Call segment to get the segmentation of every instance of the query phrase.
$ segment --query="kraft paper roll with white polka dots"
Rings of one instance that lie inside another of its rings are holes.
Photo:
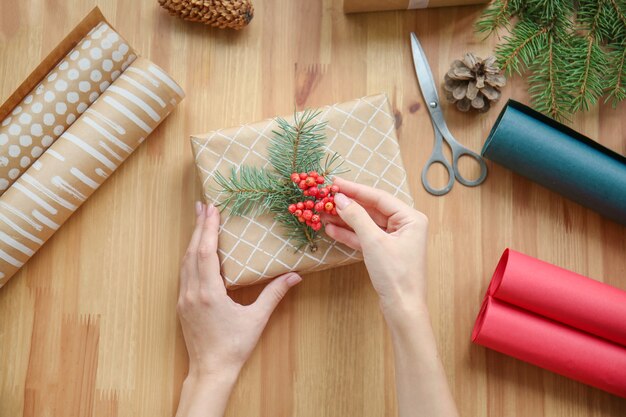
[[[124,39],[105,22],[101,22],[90,31],[45,77],[0,124],[0,195],[70,126],[74,123],[78,116],[84,112],[135,59],[136,55]]]
[[[96,190],[160,123],[184,97],[184,92],[163,70],[144,58],[137,58],[104,92],[9,188],[0,198],[0,288],[34,254],[90,195]]]

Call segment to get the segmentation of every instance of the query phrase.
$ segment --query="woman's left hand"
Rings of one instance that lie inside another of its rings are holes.
[[[271,314],[289,289],[301,281],[301,277],[295,273],[289,273],[275,279],[267,285],[254,303],[246,306],[238,304],[228,296],[220,272],[220,264],[217,253],[220,216],[219,210],[211,205],[207,206],[198,202],[196,206],[196,225],[188,248],[182,263],[180,275],[180,293],[177,307],[189,356],[189,376],[210,376],[237,375],[253,350]]]

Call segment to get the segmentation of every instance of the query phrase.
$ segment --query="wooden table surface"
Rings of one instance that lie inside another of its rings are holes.
[[[188,97],[110,179],[94,194],[0,292],[0,416],[169,416],[174,413],[187,365],[186,352],[175,310],[178,285],[178,264],[192,230],[193,202],[201,196],[192,161],[188,135],[291,112],[294,108],[317,106],[386,91],[396,113],[397,130],[417,207],[429,216],[429,304],[441,356],[462,416],[596,417],[626,415],[626,401],[470,343],[470,332],[490,276],[502,251],[507,246],[626,290],[626,229],[491,163],[486,184],[474,189],[458,185],[445,197],[429,196],[419,182],[420,171],[432,148],[433,133],[412,68],[408,34],[415,30],[423,44],[435,75],[440,81],[452,60],[471,50],[486,56],[496,40],[483,41],[472,34],[472,25],[483,6],[344,16],[340,1],[255,1],[255,16],[250,26],[239,32],[211,29],[168,16],[154,0],[102,0],[97,3],[116,29],[141,53],[165,68],[185,89]],[[312,274],[287,296],[272,318],[254,354],[243,371],[230,402],[228,416],[392,416],[396,414],[393,365],[389,338],[363,264]],[[96,4],[95,0],[73,2],[58,0],[0,0],[0,98],[4,99],[79,20]],[[604,105],[576,118],[574,127],[620,153],[626,153],[626,105],[614,110]],[[461,114],[447,104],[443,111],[452,130],[460,141],[478,151],[503,103],[484,116]],[[527,87],[522,79],[513,79],[504,93],[527,102]],[[259,289],[250,287],[232,295],[242,303],[254,299]]]

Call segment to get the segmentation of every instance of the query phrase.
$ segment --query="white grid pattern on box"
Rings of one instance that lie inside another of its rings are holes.
[[[410,195],[405,191],[407,178],[401,165],[400,149],[393,135],[395,127],[393,117],[382,108],[388,103],[379,96],[372,99],[381,101],[375,105],[366,98],[354,101],[350,110],[344,110],[346,103],[326,107],[319,113],[318,120],[325,120],[330,111],[344,115],[340,128],[336,128],[329,124],[326,129],[331,133],[326,149],[329,153],[339,140],[348,139],[350,150],[343,153],[344,162],[354,169],[353,179],[357,182],[362,175],[369,175],[374,182],[371,186],[376,186],[382,181],[393,189],[393,195],[402,194],[406,200],[412,201]],[[345,258],[337,261],[338,265],[362,259],[359,252],[332,242],[326,237],[321,238],[327,249],[322,253],[311,254],[303,250],[297,259],[286,262],[280,259],[280,254],[287,250],[295,250],[294,246],[275,229],[280,226],[275,220],[270,223],[262,218],[260,223],[256,217],[244,216],[245,225],[241,233],[233,233],[229,228],[229,218],[226,217],[220,229],[221,233],[226,233],[236,240],[235,244],[227,251],[220,247],[219,251],[222,256],[222,265],[236,265],[240,267],[235,277],[224,276],[228,282],[233,285],[238,283],[246,273],[254,275],[256,279],[243,283],[250,284],[270,277],[267,272],[276,264],[283,270],[296,270],[305,261],[303,272],[315,269],[324,264],[331,251],[336,250]],[[267,168],[269,164],[267,156],[258,152],[260,140],[265,139],[268,143],[272,139],[266,133],[277,124],[274,120],[268,120],[262,124],[246,125],[241,126],[233,133],[233,129],[224,129],[213,132],[201,139],[192,138],[196,151],[196,162],[201,174],[205,197],[210,201],[216,202],[220,200],[221,194],[207,188],[208,181],[213,178],[216,171],[225,172],[224,164],[229,165],[237,170],[251,157],[255,157],[257,164]],[[373,147],[365,146],[361,141],[362,137],[369,129],[382,138]],[[391,122],[385,133],[369,123],[381,114]],[[234,255],[240,243],[245,244],[253,249],[245,261],[238,260]],[[255,255],[262,254],[269,258],[262,272],[251,266],[251,261]],[[384,177],[392,166],[403,173],[400,184],[394,184]],[[354,114],[356,110],[361,109],[364,102],[374,109],[366,122]],[[250,227],[258,228],[262,234],[255,244],[243,239]],[[349,135],[344,131],[349,120],[354,120],[362,125],[356,137]],[[368,154],[364,161],[352,162],[350,158],[358,145]],[[282,246],[274,253],[270,253],[262,247],[266,239],[275,240]],[[380,173],[373,173],[367,165],[374,159],[382,159],[384,168]],[[227,145],[221,154],[210,148],[210,141],[225,140]],[[235,157],[240,161],[233,161],[231,155],[234,143],[243,149],[244,155]],[[382,147],[390,145],[395,147],[395,153],[389,157],[378,151]],[[206,169],[200,158],[206,152],[209,156],[209,165],[213,169]],[[248,134],[254,138],[249,145],[242,141],[250,140]],[[258,126],[263,126],[259,131]]]

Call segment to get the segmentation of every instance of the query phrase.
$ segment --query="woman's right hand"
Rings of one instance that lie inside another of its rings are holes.
[[[382,310],[388,320],[410,311],[426,309],[426,285],[425,266],[428,220],[426,216],[386,192],[339,178],[333,182],[340,187],[340,192],[334,198],[339,216],[325,216],[325,229],[328,236],[354,249],[361,251],[373,285],[380,297]]]

